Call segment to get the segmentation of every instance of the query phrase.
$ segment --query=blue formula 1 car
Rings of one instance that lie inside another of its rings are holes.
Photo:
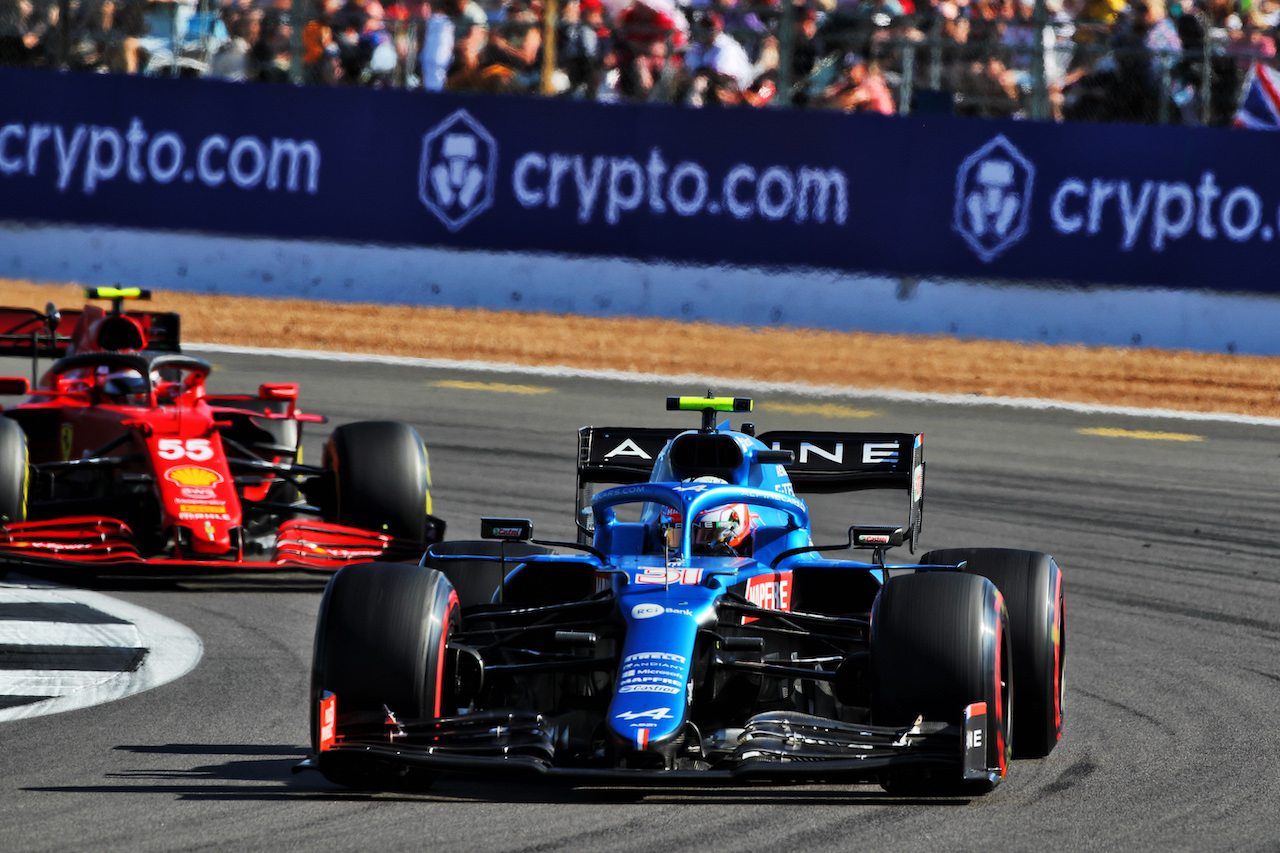
[[[915,565],[887,564],[886,549],[906,543],[913,553],[920,532],[924,467],[920,434],[755,431],[716,423],[717,412],[751,410],[750,399],[670,397],[667,408],[702,411],[702,427],[694,430],[583,427],[579,434],[578,476],[579,542],[536,541],[526,519],[485,519],[480,541],[435,543],[417,565],[370,563],[344,567],[331,579],[322,600],[315,639],[311,700],[313,755],[300,764],[346,786],[381,789],[422,787],[444,770],[641,785],[760,781],[878,783],[894,794],[986,793],[1007,776],[1011,757],[1045,757],[1061,737],[1065,604],[1059,567],[1039,552],[979,548],[933,551]],[[847,544],[814,546],[807,504],[796,493],[868,489],[901,488],[909,498],[906,526],[851,526]]]

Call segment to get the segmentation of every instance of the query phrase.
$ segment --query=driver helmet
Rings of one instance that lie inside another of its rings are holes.
[[[106,397],[115,403],[136,404],[145,401],[147,382],[136,370],[128,368],[115,370],[105,366],[98,368],[98,383]]]
[[[705,510],[694,516],[692,523],[693,529],[691,537],[692,545],[695,552],[709,553],[724,545],[736,552],[755,528],[749,507],[744,503],[734,503]],[[681,514],[673,508],[663,507],[662,524],[668,548],[680,548],[683,520]]]

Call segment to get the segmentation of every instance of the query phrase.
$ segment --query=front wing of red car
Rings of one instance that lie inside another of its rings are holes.
[[[135,536],[127,525],[115,519],[92,516],[80,516],[41,521],[17,522],[0,527],[0,564],[39,566],[78,566],[100,573],[140,569],[161,572],[233,572],[247,570],[294,570],[331,572],[357,561],[418,559],[427,543],[412,542],[347,526],[318,521],[294,520],[281,523],[272,553],[264,559],[246,559],[243,551],[216,558],[192,555],[150,556],[140,553]]]

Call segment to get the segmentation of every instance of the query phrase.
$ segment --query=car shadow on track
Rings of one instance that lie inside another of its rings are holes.
[[[140,592],[194,592],[295,593],[322,592],[333,573],[312,573],[295,571],[186,575],[99,573],[88,573],[83,570],[70,570],[53,567],[24,567],[20,574],[16,569],[0,579],[14,582],[37,581],[99,592],[135,591]]]
[[[213,801],[380,802],[536,804],[655,805],[760,804],[808,806],[921,804],[937,806],[969,804],[970,798],[937,798],[923,799],[895,797],[873,787],[812,784],[785,787],[761,785],[711,787],[577,786],[518,780],[500,781],[448,774],[424,791],[361,791],[335,786],[315,771],[293,774],[293,769],[305,756],[305,748],[293,745],[169,744],[116,746],[114,750],[154,758],[155,766],[109,772],[101,785],[33,787],[23,790],[45,792],[160,794],[186,800]],[[216,756],[227,760],[195,764],[186,759]]]
[[[773,805],[816,806],[878,805],[913,803],[933,805],[966,805],[970,798],[919,799],[895,797],[871,785],[829,785],[815,784],[791,786],[760,785],[687,787],[620,786],[602,787],[548,785],[544,783],[518,782],[499,782],[461,777],[443,777],[421,798],[438,802],[471,803],[538,804],[747,805],[758,805],[766,802]]]

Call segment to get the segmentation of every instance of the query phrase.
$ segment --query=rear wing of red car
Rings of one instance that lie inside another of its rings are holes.
[[[803,431],[771,431],[755,437],[774,451],[790,451],[792,461],[786,464],[788,477],[797,493],[838,493],[872,489],[899,489],[907,492],[909,500],[909,520],[902,537],[914,548],[922,523],[924,463],[922,453],[922,433],[906,433]],[[577,476],[577,507],[580,522],[597,484],[628,484],[648,481],[658,455],[672,439],[686,430],[660,428],[587,427],[579,429]]]
[[[0,356],[17,356],[59,358],[67,354],[68,346],[84,312],[80,309],[68,309],[49,314],[26,308],[0,307]],[[135,320],[145,337],[147,349],[165,352],[180,352],[180,315],[172,312],[127,311],[124,315]]]

